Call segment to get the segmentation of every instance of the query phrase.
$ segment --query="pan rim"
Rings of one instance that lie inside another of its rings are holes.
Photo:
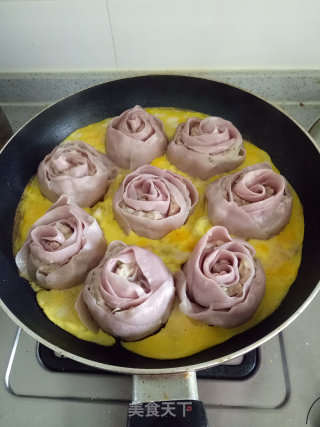
[[[150,78],[168,77],[181,78],[179,77],[195,80],[200,80],[212,82],[221,84],[232,87],[246,93],[259,99],[265,102],[273,107],[289,118],[293,122],[302,130],[316,148],[320,155],[320,148],[314,139],[309,132],[317,121],[320,119],[317,119],[311,126],[308,131],[294,118],[281,107],[276,104],[272,101],[270,101],[265,98],[239,86],[228,82],[228,83],[221,80],[216,80],[207,78],[197,77],[190,76],[181,74],[145,74],[143,75],[135,76],[117,79],[94,85],[89,86],[71,93],[64,97],[60,98],[42,109],[38,113],[33,116],[21,126],[19,128],[8,140],[4,146],[0,150],[0,155],[11,141],[26,125],[37,117],[45,111],[53,107],[60,102],[64,101],[68,98],[94,88],[118,81],[133,80],[131,79]],[[157,106],[152,107],[157,109]]]
[[[222,357],[201,363],[177,367],[163,368],[132,368],[106,364],[90,360],[74,354],[60,348],[51,343],[34,332],[22,323],[7,307],[0,298],[0,305],[11,319],[23,330],[39,342],[65,356],[85,364],[108,371],[133,374],[162,374],[175,373],[208,368],[232,359],[258,347],[275,336],[280,332],[299,316],[310,303],[320,289],[320,281],[309,296],[297,310],[284,322],[271,332],[252,344],[237,351]],[[192,80],[202,80],[215,83],[219,83],[239,90],[257,98],[265,102],[289,118],[305,134],[320,154],[320,149],[316,142],[308,132],[299,123],[280,107],[262,97],[251,92],[236,85],[217,80],[198,77],[180,75],[160,74],[147,74],[140,76],[122,78],[81,89],[58,100],[43,109],[29,120],[15,132],[0,151],[0,155],[6,147],[23,128],[30,122],[45,111],[53,107],[60,102],[76,94],[87,91],[93,88],[113,83],[117,81],[138,79],[147,77],[150,78],[164,77],[185,78]],[[170,360],[183,360],[183,358]]]
[[[315,288],[301,306],[284,322],[271,332],[252,344],[225,356],[212,360],[196,364],[169,368],[132,368],[106,364],[90,360],[74,354],[62,349],[39,336],[18,319],[7,307],[0,298],[0,306],[5,312],[18,326],[21,329],[37,341],[54,351],[66,357],[86,365],[96,368],[117,373],[138,375],[145,374],[153,375],[166,374],[171,374],[191,371],[195,371],[212,367],[228,361],[255,349],[271,339],[277,335],[293,322],[309,305],[320,290],[320,280]],[[183,360],[183,358],[177,359],[167,359],[170,360]]]

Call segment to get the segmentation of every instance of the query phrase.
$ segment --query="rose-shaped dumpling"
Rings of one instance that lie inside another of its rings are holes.
[[[198,193],[191,181],[184,177],[167,170],[163,170],[151,165],[145,165],[126,176],[113,199],[113,208],[116,219],[124,231],[128,234],[131,230],[140,235],[152,239],[160,239],[171,231],[183,225],[194,208],[198,201]]]
[[[87,273],[99,263],[106,251],[106,243],[101,229],[96,220],[73,202],[69,197],[63,195],[48,210],[29,230],[26,241],[16,256],[16,263],[22,276],[28,280],[36,283],[46,289],[61,289],[68,288],[81,283],[85,280]]]
[[[232,170],[239,166],[245,159],[245,151],[241,134],[231,122],[218,117],[209,117],[204,119],[194,118],[190,118],[185,122],[179,125],[172,140],[168,146],[167,153],[167,159],[180,170],[186,172],[191,176],[206,180],[215,175]]]
[[[175,289],[172,275],[160,258],[148,250],[135,246],[129,246],[119,241],[114,241],[109,246],[105,256],[98,266],[88,274],[84,287],[76,302],[76,308],[82,322],[90,329],[95,330],[99,327],[113,335],[128,341],[134,341],[145,337],[157,331],[168,319],[174,299]]]
[[[105,195],[110,183],[117,175],[118,169],[106,155],[98,151],[93,147],[81,141],[70,141],[58,146],[49,154],[44,159],[40,164],[38,168],[38,181],[42,194],[51,201],[54,202],[63,194],[70,196],[80,207],[90,207],[97,203]]]
[[[264,271],[259,261],[254,257],[255,253],[254,248],[245,241],[235,238],[231,238],[226,228],[217,226],[209,230],[198,242],[182,271],[176,273],[176,287],[180,302],[180,310],[188,316],[207,324],[229,328],[235,327],[249,320],[256,310],[264,295],[266,281]]]
[[[164,154],[167,146],[167,137],[164,131],[164,126],[162,121],[153,115],[148,113],[139,106],[135,106],[134,108],[127,110],[111,121],[107,129],[106,140],[106,150],[108,155],[116,164],[122,168],[133,170],[142,165],[149,163],[155,158]]]
[[[245,238],[267,239],[279,233],[288,222],[292,211],[292,198],[285,178],[272,170],[268,162],[263,163],[250,166],[234,174],[225,176],[210,184],[207,189],[206,194],[208,205],[208,215],[213,225],[223,225],[234,235]]]

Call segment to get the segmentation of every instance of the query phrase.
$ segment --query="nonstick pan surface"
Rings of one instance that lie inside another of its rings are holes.
[[[153,75],[120,80],[95,86],[79,92],[60,101],[45,110],[29,122],[13,136],[0,155],[0,303],[9,316],[40,342],[84,363],[113,371],[136,373],[167,373],[209,367],[256,347],[279,332],[297,316],[310,302],[319,288],[319,233],[320,201],[318,187],[320,180],[319,151],[308,134],[286,114],[262,99],[238,88],[223,83],[190,77]],[[138,104],[144,107],[173,107],[198,111],[230,120],[240,131],[243,137],[269,153],[273,161],[297,192],[303,205],[305,218],[305,236],[303,248],[302,261],[297,278],[281,305],[272,315],[251,329],[221,344],[189,357],[173,360],[157,360],[141,357],[125,350],[118,344],[112,347],[106,347],[80,340],[61,329],[48,320],[37,303],[34,292],[24,279],[19,277],[12,253],[12,235],[15,212],[24,189],[30,178],[36,173],[39,162],[58,144],[77,128],[117,115]]]

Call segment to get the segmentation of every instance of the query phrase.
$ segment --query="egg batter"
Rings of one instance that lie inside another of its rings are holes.
[[[300,263],[304,230],[303,210],[297,195],[292,188],[293,208],[289,223],[279,234],[266,241],[262,240],[250,239],[249,243],[254,247],[266,273],[266,293],[257,311],[247,323],[232,329],[227,329],[206,325],[187,317],[180,312],[176,301],[166,325],[156,334],[136,342],[122,342],[123,347],[142,356],[159,359],[172,359],[188,356],[220,343],[252,327],[275,311],[285,296],[296,277]],[[205,200],[205,190],[209,183],[223,175],[219,175],[206,181],[191,177],[175,168],[164,155],[154,160],[151,164],[160,168],[169,169],[190,179],[196,187],[200,197],[194,213],[190,215],[185,225],[172,231],[161,240],[153,240],[138,236],[133,231],[127,236],[115,220],[112,209],[112,199],[120,184],[129,171],[122,169],[111,185],[103,201],[85,210],[96,218],[102,229],[108,243],[114,240],[121,240],[127,244],[140,246],[148,249],[160,256],[172,273],[176,272],[187,259],[198,241],[212,226],[207,215]],[[49,319],[60,327],[81,339],[107,346],[114,344],[115,340],[112,336],[101,330],[97,333],[88,330],[80,321],[74,307],[74,303],[83,285],[64,290],[45,290],[31,282],[39,304]],[[42,196],[35,176],[27,186],[17,209],[17,220],[13,251],[17,253],[23,244],[31,225],[43,215],[52,203]],[[148,112],[160,118],[163,122],[169,140],[173,137],[176,127],[190,117],[206,118],[206,114],[169,108],[145,108]],[[93,146],[101,152],[105,152],[105,136],[107,126],[111,119],[107,119],[73,132],[65,141],[81,140]],[[268,161],[276,172],[278,172],[267,153],[245,140],[246,159],[236,171],[253,164]]]

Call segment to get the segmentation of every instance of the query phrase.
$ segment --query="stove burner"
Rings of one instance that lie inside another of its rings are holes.
[[[259,352],[257,348],[241,357],[227,363],[203,370],[197,372],[197,377],[202,379],[237,380],[247,379],[248,378],[255,373],[259,366]],[[49,370],[56,372],[79,373],[87,373],[115,375],[119,375],[119,374],[103,370],[89,366],[57,354],[52,350],[42,344],[38,343],[37,350],[38,359],[43,366]]]
[[[19,329],[16,335],[5,375],[5,387],[12,395],[22,397],[57,400],[64,401],[91,402],[107,404],[112,406],[121,404],[126,412],[127,405],[132,399],[132,375],[116,375],[106,371],[100,372],[91,370],[86,366],[82,366],[87,372],[80,371],[78,365],[72,361],[73,371],[69,372],[65,370],[59,372],[47,369],[37,356],[39,351],[37,342]],[[198,378],[198,389],[200,399],[207,408],[235,408],[272,409],[279,408],[287,402],[290,395],[290,387],[283,339],[281,333],[261,347],[258,353],[258,362],[249,377],[242,376],[241,380],[232,380],[216,379],[212,381],[202,377]],[[219,366],[211,369],[221,376],[221,370],[230,369],[234,370],[236,361],[243,369],[245,361],[249,356],[250,352],[244,359],[237,358],[229,362],[229,367]],[[203,371],[198,374],[206,376],[207,372]],[[69,360],[63,357],[63,361]]]

